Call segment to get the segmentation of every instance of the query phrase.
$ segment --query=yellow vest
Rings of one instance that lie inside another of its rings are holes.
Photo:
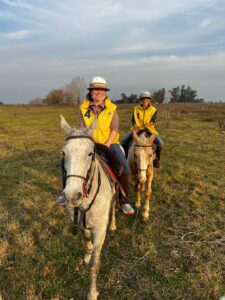
[[[155,128],[153,123],[151,121],[152,116],[153,116],[156,111],[156,109],[155,107],[151,105],[151,106],[144,110],[141,106],[135,106],[134,109],[134,115],[135,123],[137,126],[139,130],[144,129],[147,124],[149,129],[151,133],[155,134],[159,134],[158,133]],[[133,128],[130,129],[133,130]]]
[[[102,110],[98,116],[97,121],[97,126],[94,133],[94,138],[95,142],[103,144],[107,141],[110,135],[111,131],[110,127],[111,123],[114,113],[116,110],[116,105],[112,103],[108,96],[105,100],[105,106],[104,110]],[[95,115],[89,105],[90,105],[90,100],[86,98],[80,107],[80,108],[83,118],[86,127],[90,126],[94,119],[95,119]],[[114,144],[118,144],[119,142],[119,133],[117,133],[112,143]]]

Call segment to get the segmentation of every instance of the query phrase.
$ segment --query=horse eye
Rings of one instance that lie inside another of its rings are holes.
[[[65,152],[63,151],[61,151],[61,155],[64,156],[65,156]]]
[[[92,152],[91,152],[87,155],[90,156],[94,153]]]

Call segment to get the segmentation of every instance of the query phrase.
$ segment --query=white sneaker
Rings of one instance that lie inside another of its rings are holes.
[[[130,214],[128,215],[132,214],[135,214],[134,210],[130,204],[126,203],[127,204],[122,204],[122,209],[124,214]]]

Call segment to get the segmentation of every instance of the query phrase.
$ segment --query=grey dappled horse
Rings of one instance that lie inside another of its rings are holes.
[[[151,135],[150,137],[146,137],[144,131],[139,137],[134,131],[133,136],[133,141],[129,149],[128,154],[128,162],[131,173],[136,181],[136,207],[138,210],[141,206],[141,192],[145,193],[144,203],[142,211],[142,220],[146,222],[149,218],[149,210],[150,200],[152,191],[151,184],[152,186],[153,172],[154,169],[153,166],[154,153],[153,148],[153,142],[155,138],[155,135]]]
[[[83,234],[84,240],[86,244],[86,253],[84,259],[85,264],[90,267],[90,289],[87,298],[89,300],[95,300],[99,297],[96,285],[98,272],[100,263],[100,254],[105,238],[108,225],[111,231],[116,231],[115,214],[115,186],[111,183],[101,165],[96,154],[95,145],[93,138],[93,134],[96,126],[95,120],[90,127],[82,129],[74,129],[69,126],[63,116],[61,116],[61,127],[64,131],[66,136],[65,142],[62,150],[65,158],[64,166],[66,171],[66,184],[63,193],[68,203],[67,207],[71,209],[75,207],[79,207],[78,216],[78,224]]]

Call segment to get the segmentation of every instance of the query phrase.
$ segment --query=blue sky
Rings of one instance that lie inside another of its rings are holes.
[[[75,77],[79,76],[89,82],[93,76],[104,76],[112,89],[109,95],[113,99],[119,99],[122,92],[139,94],[140,90],[152,90],[163,87],[168,90],[181,84],[189,85],[198,91],[198,96],[208,101],[225,100],[225,0],[97,0],[93,1],[89,0],[0,0],[0,101],[7,103],[26,103],[37,96],[44,97],[51,89],[63,87]]]

